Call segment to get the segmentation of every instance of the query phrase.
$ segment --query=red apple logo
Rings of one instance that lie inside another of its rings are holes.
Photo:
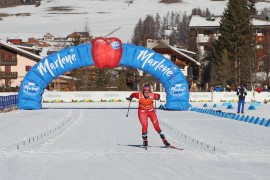
[[[118,66],[122,56],[122,43],[120,39],[112,37],[110,38],[99,37],[92,40],[92,47],[91,51],[95,66],[99,68],[113,68]]]

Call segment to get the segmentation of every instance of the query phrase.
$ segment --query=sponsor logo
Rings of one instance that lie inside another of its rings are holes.
[[[75,94],[75,97],[88,98],[92,97],[91,96],[91,94]]]
[[[73,62],[77,60],[75,54],[69,54],[65,56],[61,57],[60,58],[60,54],[57,54],[57,58],[56,60],[50,61],[47,59],[45,59],[43,63],[39,63],[39,64],[37,68],[42,76],[43,76],[48,73],[49,73],[53,76],[55,76],[55,75],[52,71],[60,68],[65,69],[65,66],[69,64],[73,65]],[[74,50],[75,49],[71,49],[70,52],[73,52]]]
[[[120,47],[120,43],[116,41],[112,42],[111,41],[110,46],[114,49],[119,49]]]
[[[171,87],[171,93],[174,95],[181,95],[187,91],[187,89],[185,85],[183,84],[177,84]]]
[[[172,75],[173,73],[173,71],[168,67],[163,64],[165,60],[165,57],[163,60],[159,61],[156,60],[151,57],[155,54],[153,53],[148,53],[148,50],[143,50],[143,52],[142,50],[137,58],[137,60],[143,61],[142,67],[143,69],[146,64],[150,64],[148,65],[151,66],[156,70],[154,71],[162,71],[162,74],[168,76]]]
[[[104,93],[104,97],[110,98],[115,97],[119,97],[119,94],[110,94],[106,93],[105,95]]]
[[[23,89],[24,93],[28,94],[29,95],[33,96],[40,93],[40,87],[34,83],[30,82],[27,82],[23,84]]]

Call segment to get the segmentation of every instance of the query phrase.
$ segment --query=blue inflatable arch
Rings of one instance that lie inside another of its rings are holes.
[[[27,109],[32,110],[41,109],[42,107],[41,103],[44,90],[51,81],[66,72],[76,68],[94,65],[94,62],[91,53],[92,44],[85,44],[83,45],[73,46],[48,56],[33,66],[29,72],[27,73],[20,86],[18,107],[21,109]],[[147,49],[143,47],[130,44],[123,44],[123,53],[119,65],[122,66],[128,66],[133,68],[137,68],[152,75],[154,77],[158,79],[163,85],[166,91],[166,103],[163,108],[170,110],[187,110],[189,107],[189,88],[186,79],[179,68],[170,60],[150,49]]]

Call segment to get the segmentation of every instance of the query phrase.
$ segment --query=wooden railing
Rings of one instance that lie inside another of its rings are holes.
[[[0,72],[0,79],[17,79],[18,75],[18,72]]]
[[[17,64],[17,58],[13,58],[15,59],[0,59],[0,66],[16,66]]]

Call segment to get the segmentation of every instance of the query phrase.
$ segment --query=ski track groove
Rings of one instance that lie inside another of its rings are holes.
[[[61,121],[56,125],[50,128],[44,132],[45,131],[41,131],[35,135],[31,136],[28,137],[28,138],[11,143],[12,144],[4,145],[1,149],[0,154],[9,154],[10,151],[14,151],[17,150],[19,151],[26,148],[30,148],[33,146],[35,146],[41,143],[43,144],[45,142],[53,142],[53,138],[54,139],[61,135],[65,130],[69,128],[72,123],[81,116],[81,111],[79,110],[75,110],[73,109],[68,115],[64,117],[62,121]]]

